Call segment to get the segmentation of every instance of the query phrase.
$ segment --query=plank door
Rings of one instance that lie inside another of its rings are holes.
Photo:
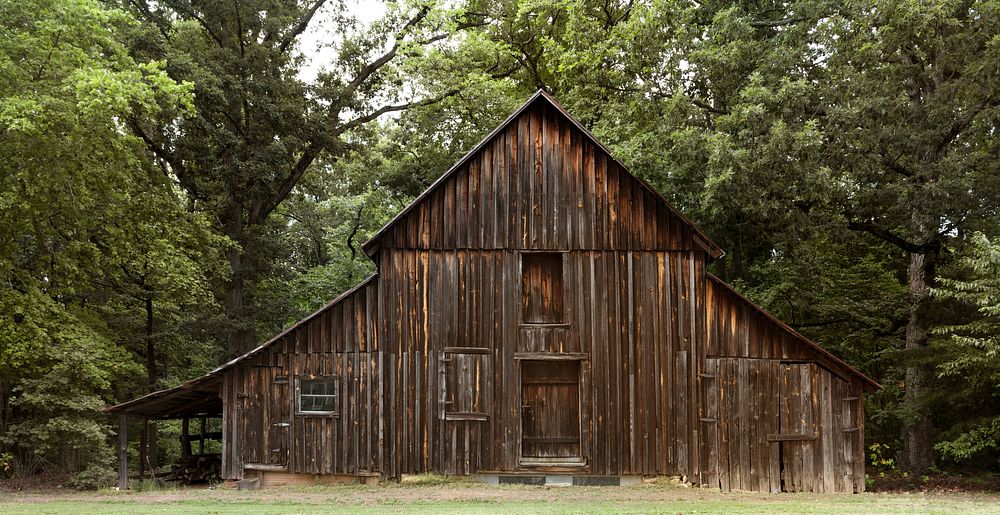
[[[280,368],[268,366],[253,366],[248,368],[244,375],[243,390],[239,393],[241,424],[242,429],[239,442],[243,463],[277,465],[288,465],[289,429],[291,404],[288,377],[280,375]]]
[[[770,438],[778,443],[780,450],[782,490],[790,492],[815,491],[816,468],[815,463],[815,442],[817,438],[814,409],[813,377],[817,372],[814,364],[789,364],[781,363],[779,370],[779,390],[782,394],[778,400],[778,406],[780,433]]]
[[[282,369],[272,368],[270,386],[270,402],[268,406],[267,435],[265,441],[267,448],[267,464],[289,466],[289,447],[291,416],[291,388],[288,376],[278,375]]]
[[[580,362],[556,360],[524,360],[521,365],[522,462],[536,460],[567,461],[579,461],[581,456],[580,399]]]

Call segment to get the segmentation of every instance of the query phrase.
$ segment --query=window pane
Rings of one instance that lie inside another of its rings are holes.
[[[306,412],[331,412],[336,411],[336,385],[335,378],[322,378],[318,379],[304,379],[300,380],[299,404],[299,411]]]

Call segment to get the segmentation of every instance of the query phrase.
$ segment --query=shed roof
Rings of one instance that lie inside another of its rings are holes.
[[[835,368],[839,368],[861,380],[867,391],[875,391],[883,388],[880,384],[848,363],[797,331],[770,313],[747,298],[730,285],[713,274],[706,273],[708,280],[723,288],[751,308],[804,344],[820,354],[822,362]]]
[[[202,415],[216,416],[222,414],[221,389],[221,376],[224,371],[240,362],[259,354],[288,334],[373,281],[378,274],[372,274],[358,284],[338,296],[321,308],[288,327],[254,349],[229,361],[204,375],[171,388],[160,390],[132,400],[103,409],[107,413],[162,419],[178,418]]]
[[[171,388],[153,392],[143,396],[105,409],[104,412],[120,415],[136,416],[153,419],[171,419],[201,416],[222,416],[222,403],[220,395],[221,376],[209,374],[191,380]]]

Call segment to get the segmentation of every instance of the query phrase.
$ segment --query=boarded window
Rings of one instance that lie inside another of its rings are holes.
[[[490,384],[489,361],[488,349],[466,348],[448,348],[442,353],[440,369],[442,389],[441,394],[442,418],[449,420],[488,420],[488,388]]]
[[[337,410],[337,382],[335,377],[311,377],[299,379],[298,387],[298,413],[321,414],[335,415]]]
[[[559,253],[523,253],[521,257],[522,285],[522,322],[527,323],[565,323],[563,277],[563,255]]]

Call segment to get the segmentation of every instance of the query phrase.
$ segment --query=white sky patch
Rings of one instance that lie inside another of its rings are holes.
[[[331,12],[336,6],[326,5],[317,13],[307,29],[299,38],[299,48],[305,58],[305,62],[299,73],[299,78],[306,82],[313,82],[321,70],[335,58],[335,50],[332,44],[338,42],[340,35],[332,33]],[[345,6],[348,14],[356,18],[359,23],[358,30],[363,30],[373,22],[386,14],[387,8],[385,4],[378,0],[345,0]]]

